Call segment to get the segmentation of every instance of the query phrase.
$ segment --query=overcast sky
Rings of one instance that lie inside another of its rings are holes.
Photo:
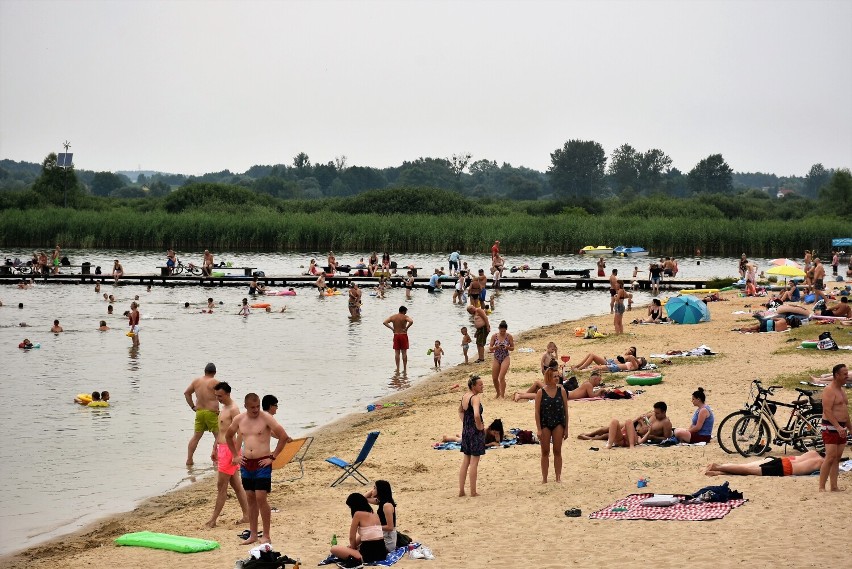
[[[421,157],[448,157],[457,152],[546,171],[551,153],[570,139],[595,140],[609,153],[625,142],[640,150],[659,148],[671,156],[675,167],[687,171],[709,154],[721,153],[734,170],[804,176],[817,161],[829,167],[852,167],[852,0],[752,1],[368,1],[166,1],[0,0],[0,158],[38,162],[69,139],[77,168],[108,171],[141,169],[193,174],[229,169],[240,173],[255,164],[290,163],[303,150],[313,162],[327,162],[346,154],[349,165],[385,167]]]

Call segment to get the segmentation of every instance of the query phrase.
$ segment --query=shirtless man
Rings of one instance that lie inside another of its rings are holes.
[[[826,481],[830,481],[830,488],[832,492],[841,491],[838,487],[839,461],[846,444],[849,433],[850,421],[848,409],[848,399],[843,387],[848,379],[848,367],[844,364],[836,364],[832,370],[832,383],[824,388],[822,396],[823,411],[822,418],[822,437],[825,444],[825,460],[820,468],[819,483],[819,492],[825,492]]]
[[[811,450],[801,456],[781,457],[768,457],[760,460],[742,464],[729,463],[723,464],[709,464],[705,472],[706,476],[716,476],[726,474],[736,475],[767,476],[806,476],[821,468],[824,462],[823,457],[816,451]]]
[[[272,415],[261,411],[261,399],[256,393],[250,393],[245,396],[245,411],[233,419],[225,435],[225,439],[233,458],[232,463],[240,466],[242,484],[247,496],[249,515],[250,535],[240,545],[247,545],[258,541],[258,514],[263,522],[263,543],[271,543],[271,509],[266,498],[271,489],[272,464],[287,443],[292,440]],[[235,441],[237,433],[242,437],[244,453],[240,458]],[[270,442],[273,435],[278,440],[275,450],[270,454]]]
[[[481,281],[477,278],[471,278],[471,280],[467,290],[471,308],[472,307],[479,307],[480,297],[482,290],[482,285]]]
[[[579,440],[608,440],[613,439],[613,445],[608,444],[607,448],[614,446],[627,446],[632,449],[635,444],[643,444],[649,441],[659,442],[672,436],[673,429],[670,419],[666,416],[667,406],[665,402],[659,401],[654,404],[652,411],[639,416],[633,420],[626,420],[623,424],[614,418],[609,427],[604,427],[591,432],[578,435]],[[617,431],[612,431],[614,425]],[[637,434],[641,436],[637,441]]]
[[[830,307],[827,307],[822,310],[822,315],[825,316],[852,318],[852,305],[849,304],[848,297],[843,296],[838,304],[835,304]]]
[[[214,263],[214,259],[212,254],[209,250],[205,249],[203,258],[202,269],[202,275],[208,277],[212,276],[212,270]]]
[[[400,306],[398,313],[387,318],[383,323],[383,325],[393,331],[393,347],[395,354],[396,372],[399,373],[400,357],[402,357],[403,367],[403,374],[407,369],[407,351],[409,348],[409,341],[407,333],[408,329],[413,325],[413,320],[406,314],[408,309],[404,306]]]
[[[609,278],[611,299],[610,302],[610,312],[613,313],[614,311],[614,305],[618,289],[618,270],[613,268],[611,274]]]
[[[667,406],[665,402],[659,401],[654,404],[652,412],[643,415],[639,418],[645,421],[649,428],[643,437],[639,441],[639,445],[649,441],[654,442],[660,442],[671,437],[673,433],[673,426],[666,414],[667,410]]]
[[[232,487],[237,497],[242,513],[242,518],[235,523],[248,523],[248,507],[246,495],[237,472],[239,466],[233,463],[233,457],[224,436],[231,424],[234,418],[240,414],[239,406],[231,399],[231,386],[225,382],[219,382],[214,387],[215,397],[222,406],[218,419],[217,449],[218,453],[217,496],[214,512],[206,525],[211,528],[216,527],[217,520],[224,506],[227,496],[228,484]],[[236,448],[241,448],[241,442],[238,436]]]
[[[131,309],[128,317],[129,321],[130,331],[132,334],[132,345],[134,348],[138,348],[140,344],[139,338],[140,326],[139,328],[140,314],[138,310],[138,305],[135,301],[131,303]]]
[[[815,258],[814,261],[813,278],[814,290],[817,300],[823,297],[823,291],[825,288],[824,282],[825,276],[825,269],[819,258]]]
[[[216,436],[218,432],[218,423],[219,403],[214,392],[214,388],[220,382],[215,378],[216,366],[212,363],[207,363],[204,372],[204,376],[194,379],[184,393],[187,404],[196,413],[194,433],[188,444],[187,466],[192,466],[194,453],[205,431],[209,431],[214,434],[213,449],[210,457],[214,462],[218,462],[218,454]],[[193,403],[193,393],[196,397]]]
[[[489,320],[485,311],[481,308],[472,305],[467,307],[467,312],[473,316],[475,330],[475,340],[477,348],[478,358],[474,363],[481,363],[485,361],[484,355],[485,351],[485,347],[491,330]]]
[[[60,325],[59,320],[55,320],[53,321],[53,325],[51,328],[51,332],[55,333],[59,333],[64,331],[62,327]]]

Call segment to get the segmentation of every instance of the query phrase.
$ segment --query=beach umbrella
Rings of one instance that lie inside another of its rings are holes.
[[[804,277],[805,273],[802,269],[792,266],[784,265],[773,267],[766,271],[766,274],[786,277],[799,278]]]
[[[710,315],[707,305],[703,301],[692,295],[683,295],[669,298],[665,305],[665,308],[669,319],[680,324],[695,324],[702,321],[710,321]]]
[[[801,265],[794,260],[786,258],[779,258],[771,261],[771,264],[777,266],[789,266],[801,269]]]

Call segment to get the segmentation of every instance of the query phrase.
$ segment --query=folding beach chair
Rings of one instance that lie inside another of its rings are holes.
[[[326,461],[344,470],[343,474],[330,485],[334,487],[341,483],[347,478],[351,476],[364,485],[368,484],[368,479],[361,475],[358,469],[367,458],[373,447],[376,440],[379,435],[379,431],[374,431],[369,433],[361,450],[354,462],[350,463],[337,457],[326,458]]]
[[[304,477],[304,467],[303,463],[305,456],[313,441],[313,437],[306,437],[304,438],[294,439],[286,444],[272,465],[272,469],[280,469],[292,462],[297,463],[300,469],[300,476],[288,479],[285,481],[293,481]]]

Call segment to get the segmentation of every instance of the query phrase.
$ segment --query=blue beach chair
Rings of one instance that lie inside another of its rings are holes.
[[[367,458],[373,447],[376,440],[379,435],[379,431],[374,431],[369,433],[361,450],[354,462],[350,463],[337,457],[326,458],[326,461],[344,470],[343,474],[331,484],[331,487],[335,487],[351,476],[364,485],[368,484],[368,479],[358,472],[358,469]]]

